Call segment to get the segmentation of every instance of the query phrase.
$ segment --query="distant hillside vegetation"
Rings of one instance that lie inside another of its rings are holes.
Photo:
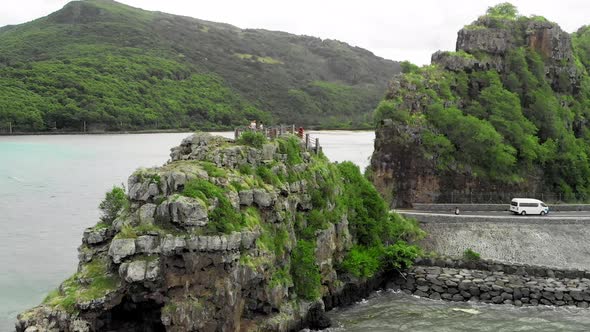
[[[84,121],[92,128],[109,130],[189,127],[203,129],[220,129],[246,123],[250,119],[258,119],[266,123],[279,122],[349,128],[366,126],[371,122],[370,114],[382,97],[389,79],[400,70],[398,63],[380,58],[365,50],[337,41],[264,30],[240,29],[234,26],[156,12],[145,11],[107,0],[72,1],[62,9],[48,16],[25,24],[0,28],[0,130],[5,130],[9,121],[17,130],[25,131],[57,129],[80,130]]]

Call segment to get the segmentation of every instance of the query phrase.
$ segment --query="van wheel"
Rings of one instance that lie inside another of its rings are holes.
[[[547,213],[545,211],[541,211],[540,215],[543,216]]]
[[[526,216],[526,211],[523,211],[520,213],[522,216]]]

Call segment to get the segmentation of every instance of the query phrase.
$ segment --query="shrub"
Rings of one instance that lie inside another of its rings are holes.
[[[463,258],[468,261],[476,261],[481,259],[480,254],[476,252],[469,248],[465,250],[463,254]]]
[[[395,244],[385,247],[383,255],[384,262],[385,268],[390,269],[405,269],[411,267],[416,259],[422,255],[422,250],[418,247],[414,245],[410,245],[405,242],[400,240],[395,243]]]
[[[224,170],[218,167],[213,163],[209,162],[202,162],[201,165],[206,172],[207,172],[208,176],[213,177],[227,177],[227,172]]]
[[[257,148],[262,148],[263,144],[267,143],[268,141],[264,133],[252,131],[247,131],[241,134],[241,135],[236,142],[236,143],[244,145],[251,146]]]
[[[400,240],[407,241],[411,242],[423,239],[426,235],[426,232],[421,229],[416,219],[403,217],[398,214],[394,212],[390,212],[389,217],[389,222],[385,225],[387,225],[387,232],[389,238],[395,241]]]
[[[343,198],[343,202],[348,208],[348,218],[350,225],[351,235],[356,238],[360,245],[371,246],[381,244],[382,238],[388,235],[384,228],[388,222],[388,209],[386,203],[376,190],[374,186],[362,175],[359,168],[351,162],[344,162],[337,165],[339,171],[344,183]]]
[[[291,275],[293,279],[295,293],[301,298],[305,300],[313,300],[319,298],[321,295],[321,278],[319,269],[315,261],[315,244],[311,241],[299,240],[291,255]]]
[[[346,271],[358,277],[371,277],[380,269],[381,265],[382,250],[378,247],[367,248],[359,246],[354,246],[350,252],[348,252],[341,264],[341,267]]]
[[[110,225],[116,219],[118,214],[122,209],[127,207],[128,203],[125,192],[125,188],[122,184],[121,187],[117,186],[113,186],[112,190],[106,193],[105,198],[100,204],[99,208],[101,211],[101,215],[100,220],[104,223]]]

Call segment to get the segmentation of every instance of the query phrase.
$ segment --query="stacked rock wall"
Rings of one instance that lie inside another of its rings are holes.
[[[439,260],[435,261],[425,260],[407,271],[404,276],[397,277],[393,283],[406,292],[418,296],[437,300],[462,301],[478,301],[497,304],[511,304],[517,306],[533,306],[540,305],[589,307],[590,299],[590,272],[578,270],[560,270],[524,265],[508,265],[496,262],[463,262],[455,260]]]

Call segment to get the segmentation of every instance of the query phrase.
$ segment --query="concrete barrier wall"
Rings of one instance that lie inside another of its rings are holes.
[[[509,211],[509,204],[438,204],[433,204],[413,203],[413,210],[424,211],[431,211],[435,212],[438,211],[445,212],[454,211],[455,207],[458,207],[462,211]],[[590,211],[590,204],[554,204],[556,205],[549,204],[550,211]]]
[[[550,215],[544,216],[520,216],[511,214],[507,212],[505,216],[488,216],[460,215],[444,214],[428,213],[401,211],[396,211],[405,217],[413,218],[422,223],[491,223],[530,224],[546,224],[550,225],[563,224],[581,224],[590,225],[590,215],[587,217],[580,217],[570,216],[558,217]]]
[[[480,218],[464,216],[445,216],[410,214],[405,214],[419,220],[422,227],[429,235],[419,243],[427,251],[433,251],[439,254],[452,257],[461,257],[466,249],[471,249],[481,254],[481,258],[514,264],[529,264],[561,269],[573,269],[590,270],[590,219],[582,219],[560,220],[544,218],[517,217],[495,218]]]

